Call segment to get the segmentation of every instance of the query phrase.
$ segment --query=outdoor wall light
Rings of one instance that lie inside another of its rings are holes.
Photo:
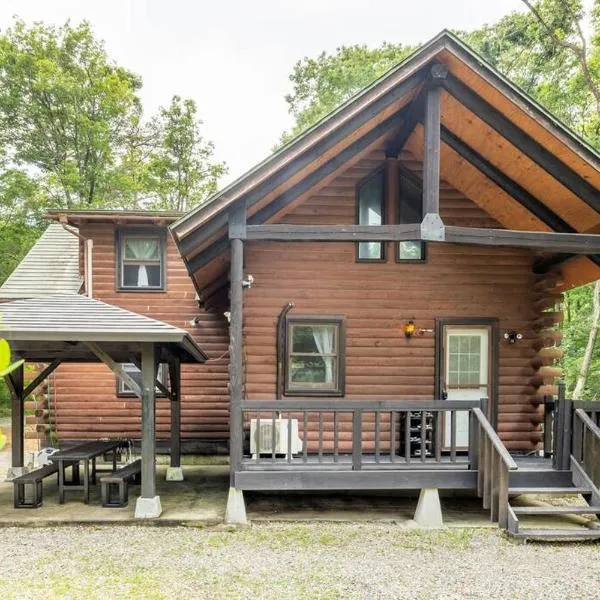
[[[252,274],[248,274],[246,278],[242,281],[242,286],[245,288],[251,288],[255,280],[253,275]]]
[[[512,330],[513,331],[508,331],[504,333],[504,338],[507,342],[511,344],[515,344],[516,342],[517,341],[522,339],[523,335],[519,332]]]
[[[416,330],[416,327],[413,320],[411,319],[404,324],[403,329],[406,338],[409,339],[413,336]]]

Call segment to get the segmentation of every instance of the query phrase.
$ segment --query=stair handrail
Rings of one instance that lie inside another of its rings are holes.
[[[517,465],[482,410],[475,407],[472,412],[476,420],[475,428],[477,448],[477,486],[478,496],[483,499],[483,507],[490,510],[491,520],[498,523],[500,527],[507,528],[508,524],[509,507],[508,502],[509,472],[519,469]]]
[[[583,455],[584,429],[586,429],[600,442],[600,428],[590,417],[587,413],[584,408],[575,408],[574,412],[573,427],[572,450],[573,457],[580,463],[584,457]]]

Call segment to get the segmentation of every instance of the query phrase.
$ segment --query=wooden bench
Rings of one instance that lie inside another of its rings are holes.
[[[43,504],[43,486],[42,482],[44,478],[58,473],[59,469],[58,463],[51,463],[24,474],[12,480],[14,487],[14,508],[37,508]],[[33,485],[32,501],[26,501],[25,485]],[[74,463],[68,463],[64,466],[68,466]]]
[[[139,481],[141,473],[141,459],[138,459],[133,462],[126,465],[109,475],[100,477],[102,505],[105,507],[123,507],[128,505],[128,482],[131,480]],[[114,499],[113,491],[116,486],[118,489],[118,497]]]

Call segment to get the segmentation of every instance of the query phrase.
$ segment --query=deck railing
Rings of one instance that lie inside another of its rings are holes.
[[[473,431],[473,411],[481,407],[481,401],[402,401],[286,399],[282,400],[244,401],[241,406],[246,443],[239,461],[242,469],[300,469],[321,468],[345,470],[386,469],[414,464],[427,468],[443,465],[469,465],[473,457],[473,444],[460,445],[461,433]]]
[[[577,402],[574,410],[573,417],[572,454],[573,458],[581,467],[597,488],[600,486],[600,428],[598,425],[598,419],[600,416],[600,408],[599,403],[581,403]],[[592,404],[597,406],[588,406]]]
[[[558,387],[559,394],[557,400],[550,397],[545,398],[544,437],[544,454],[552,457],[554,469],[563,470],[570,470],[571,454],[576,458],[580,457],[582,436],[582,427],[586,429],[589,423],[600,428],[600,401],[577,401],[566,398],[565,387],[562,383]],[[587,416],[585,428],[583,423],[583,415]]]
[[[473,442],[477,449],[472,467],[477,470],[477,486],[478,496],[483,499],[483,507],[490,510],[491,520],[504,528],[508,527],[509,472],[517,469],[517,465],[480,408],[473,409],[474,425],[472,434]]]

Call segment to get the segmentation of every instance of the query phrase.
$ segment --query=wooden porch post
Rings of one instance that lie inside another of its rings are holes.
[[[7,480],[24,474],[24,399],[24,365],[21,365],[6,378],[11,392],[11,425],[12,429],[11,454],[11,468],[8,473]]]
[[[181,466],[181,401],[180,397],[181,391],[181,366],[179,358],[171,358],[169,362],[170,396],[171,420],[170,443],[170,465],[167,471],[167,481],[184,481],[183,472]]]
[[[153,343],[141,343],[141,350],[142,426],[142,435],[141,450],[142,454],[141,485],[141,496],[137,501],[135,512],[135,518],[154,518],[159,517],[162,511],[160,499],[156,494],[155,449],[155,409],[156,351]]]
[[[432,67],[430,82],[425,101],[423,177],[423,213],[422,234],[425,239],[444,241],[444,227],[439,214],[440,149],[441,145],[441,109],[440,105],[441,85],[446,77],[447,71],[443,65],[436,65]]]
[[[226,522],[243,524],[247,522],[243,492],[235,487],[235,474],[240,470],[243,450],[243,417],[241,407],[243,395],[243,244],[246,230],[246,212],[245,205],[241,204],[232,209],[229,214],[229,235],[231,247],[230,270],[230,325],[229,330],[230,336],[229,351],[230,363],[229,368],[230,386],[230,488],[226,514]]]

